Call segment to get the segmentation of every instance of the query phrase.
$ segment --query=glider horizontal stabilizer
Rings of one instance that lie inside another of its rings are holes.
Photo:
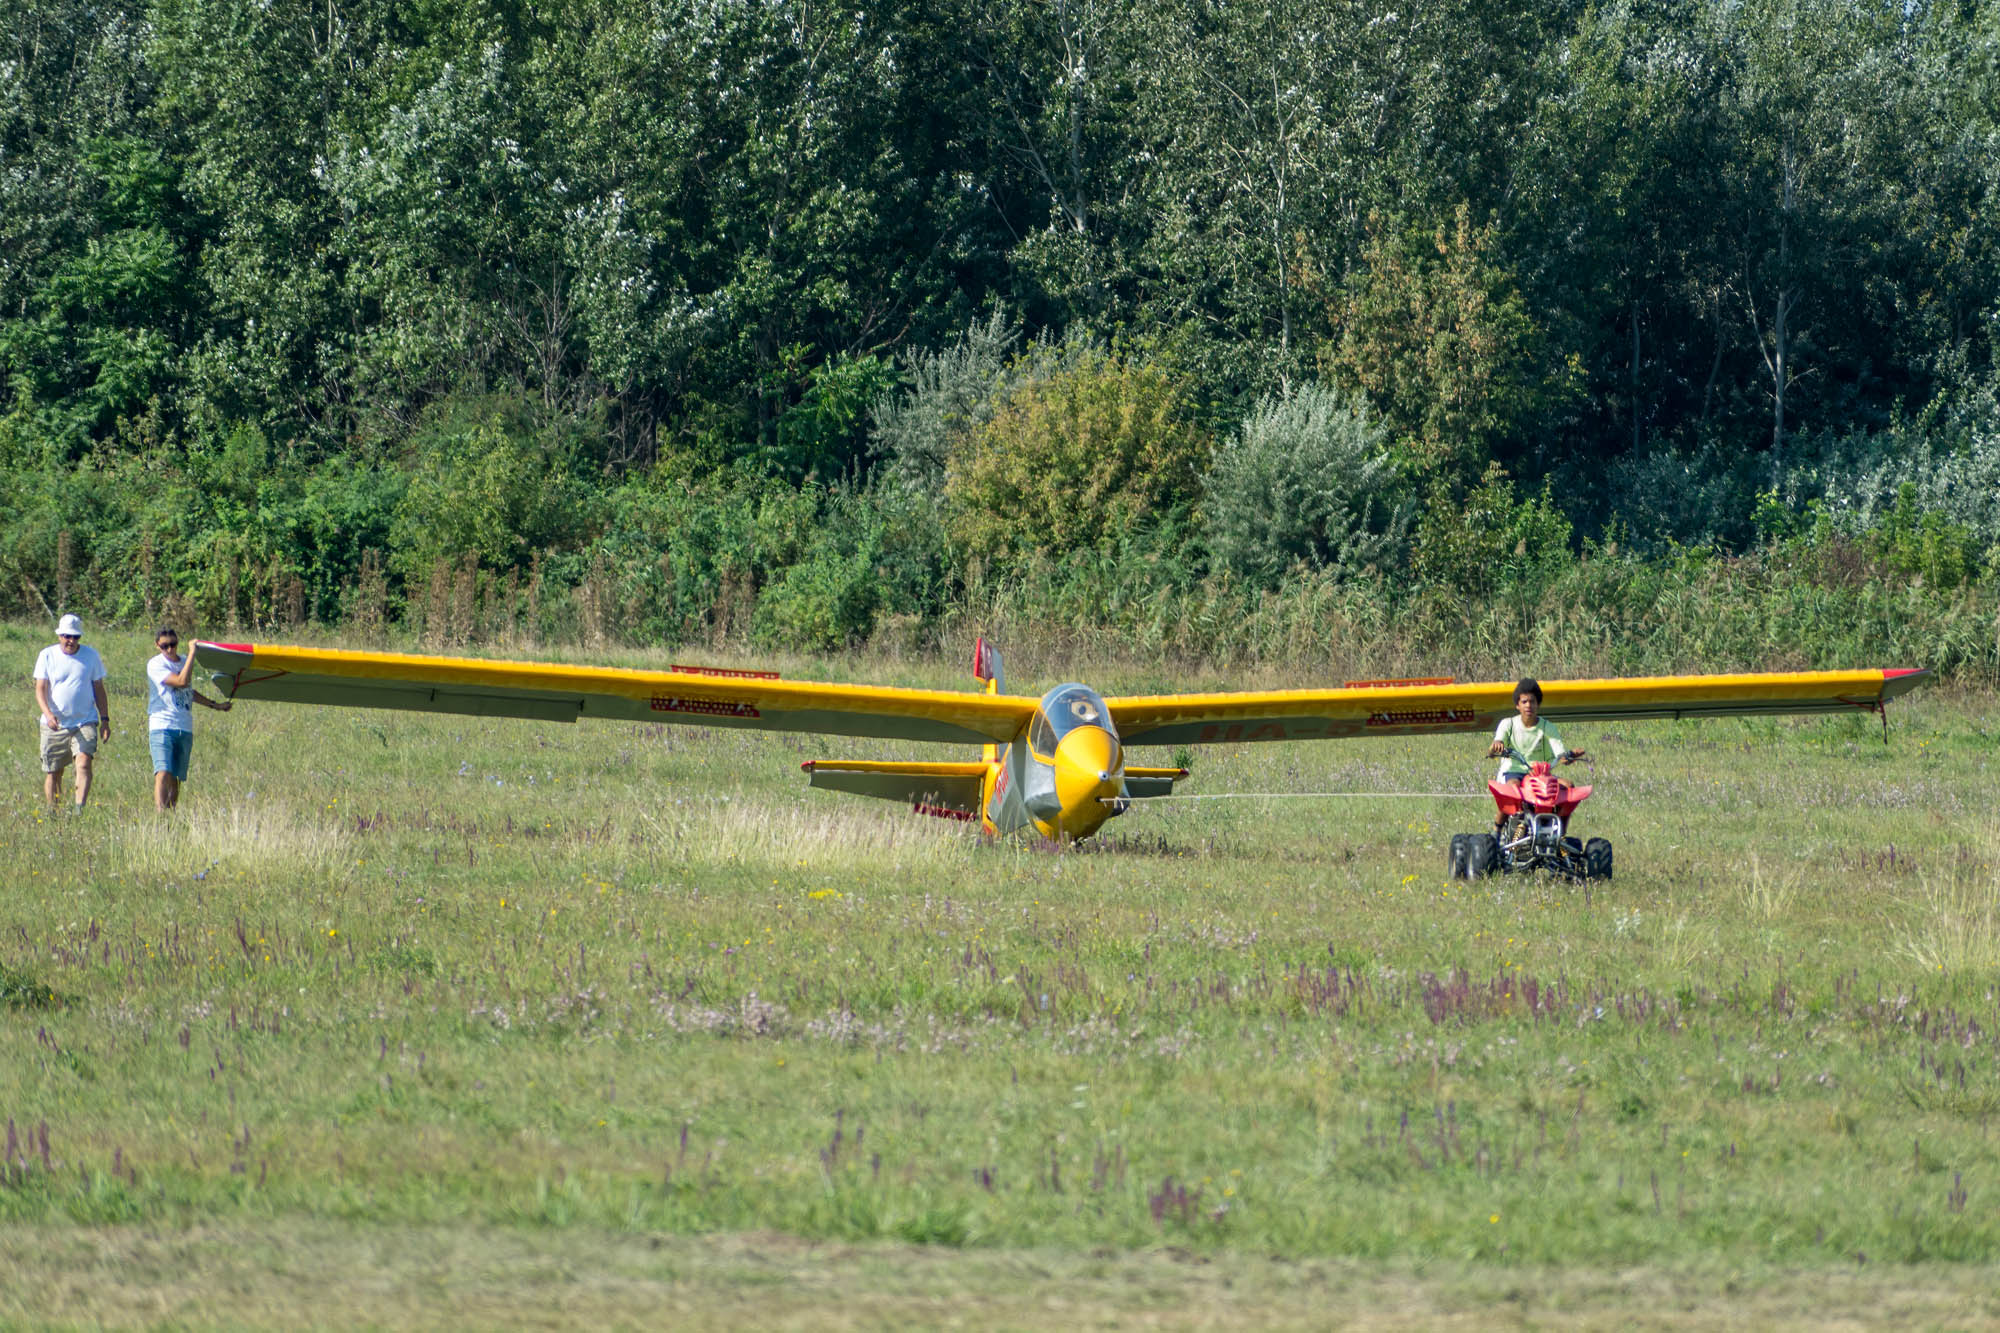
[[[1182,768],[1155,768],[1127,766],[1124,770],[1124,796],[1128,799],[1140,799],[1172,796],[1174,783],[1188,776],[1189,770]]]
[[[921,813],[968,820],[979,818],[982,784],[988,766],[983,763],[942,763],[812,760],[800,766],[809,775],[811,787],[898,801]]]

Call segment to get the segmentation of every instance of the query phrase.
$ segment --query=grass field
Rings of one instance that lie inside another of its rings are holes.
[[[1999,1321],[2000,855],[1991,697],[1933,689],[1897,711],[1888,747],[1873,717],[1569,728],[1598,761],[1582,825],[1617,844],[1618,878],[1585,890],[1537,879],[1446,883],[1444,840],[1487,821],[1479,737],[1215,749],[1197,754],[1189,794],[1417,791],[1417,797],[1188,800],[1140,810],[1085,851],[1001,843],[882,804],[802,789],[802,758],[940,753],[861,742],[610,724],[575,727],[253,705],[198,716],[194,774],[178,816],[154,817],[140,719],[141,638],[103,640],[118,722],[88,812],[43,811],[25,676],[41,629],[0,630],[0,653],[22,663],[17,737],[0,762],[0,993],[0,1323],[694,1322],[859,1327],[909,1322],[1001,1326],[1973,1323]],[[955,664],[783,662],[787,674],[956,686]],[[1119,690],[1168,684],[1145,669],[1106,667],[1092,681]]]

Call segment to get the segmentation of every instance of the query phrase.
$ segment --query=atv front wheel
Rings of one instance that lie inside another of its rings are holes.
[[[1466,878],[1480,878],[1494,873],[1498,856],[1498,843],[1493,834],[1476,834],[1468,837],[1466,845],[1468,866]]]
[[[1585,842],[1583,850],[1586,875],[1594,879],[1609,879],[1613,877],[1613,847],[1607,839],[1593,838]]]
[[[1448,852],[1447,863],[1448,878],[1455,880],[1469,878],[1467,845],[1470,836],[1462,833],[1451,836]]]

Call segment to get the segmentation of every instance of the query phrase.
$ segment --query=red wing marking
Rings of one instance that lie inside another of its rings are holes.
[[[1450,685],[1456,683],[1456,677],[1430,677],[1428,678],[1403,678],[1364,680],[1350,680],[1343,682],[1343,688],[1356,689],[1391,688]]]
[[[669,670],[674,673],[734,679],[776,680],[781,678],[779,672],[762,670],[721,668],[691,665],[671,664]]]
[[[650,701],[650,707],[653,711],[749,718],[757,718],[762,715],[756,707],[741,702],[691,699],[654,695]]]
[[[913,813],[939,818],[969,822],[980,817],[977,811],[962,810],[935,804],[918,802],[912,805]]]

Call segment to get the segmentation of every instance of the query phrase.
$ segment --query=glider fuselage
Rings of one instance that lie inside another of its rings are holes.
[[[1031,826],[1052,840],[1086,838],[1120,809],[1125,790],[1123,747],[1103,698],[1086,686],[1070,682],[1045,693],[1026,729],[1005,746],[986,746],[987,771],[981,790],[981,823],[988,833],[1001,834]]]

